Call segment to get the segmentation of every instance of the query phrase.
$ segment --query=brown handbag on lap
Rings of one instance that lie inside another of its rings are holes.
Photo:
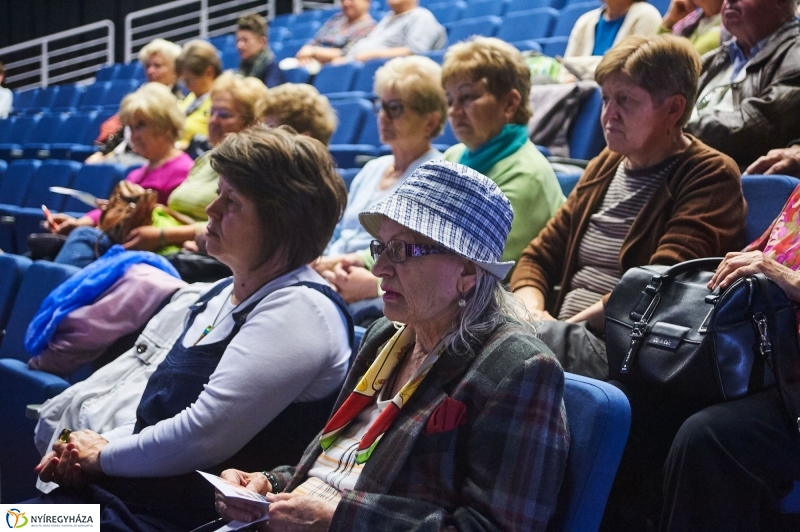
[[[129,231],[135,228],[152,224],[152,214],[157,202],[157,193],[151,189],[145,189],[137,184],[124,180],[119,182],[112,192],[107,204],[101,207],[103,211],[98,222],[98,228],[105,232],[114,243],[122,243]]]

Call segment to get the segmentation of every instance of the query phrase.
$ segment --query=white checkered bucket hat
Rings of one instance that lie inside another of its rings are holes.
[[[444,247],[484,268],[498,278],[502,280],[514,265],[514,261],[500,262],[513,217],[511,203],[492,180],[468,167],[454,163],[437,160],[424,163],[389,197],[359,214],[360,223],[373,237],[378,238],[381,222],[386,217],[433,240]]]

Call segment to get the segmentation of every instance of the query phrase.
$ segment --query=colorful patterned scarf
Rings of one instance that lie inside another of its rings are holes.
[[[324,427],[320,440],[321,447],[326,450],[332,446],[343,429],[348,426],[359,413],[372,403],[376,395],[390,379],[392,374],[413,348],[415,341],[415,332],[405,325],[388,342],[352,392]],[[367,461],[385,433],[428,373],[435,362],[444,350],[442,340],[425,359],[412,377],[402,388],[375,420],[363,436],[356,452],[356,463],[362,464]]]

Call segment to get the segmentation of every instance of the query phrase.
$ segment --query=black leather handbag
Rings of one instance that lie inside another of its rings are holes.
[[[800,431],[800,423],[784,383],[800,380],[800,349],[798,345],[798,327],[795,307],[778,285],[760,274],[739,279],[720,294],[710,291],[706,286],[722,258],[689,260],[671,267],[651,266],[630,269],[623,276],[606,305],[606,339],[610,378],[631,386],[647,388],[686,399],[700,407],[741,397],[777,385],[793,423]]]

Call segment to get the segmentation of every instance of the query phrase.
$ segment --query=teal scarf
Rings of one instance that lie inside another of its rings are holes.
[[[485,175],[497,162],[513,154],[523,146],[528,139],[528,129],[526,125],[506,124],[499,134],[474,151],[466,149],[460,157],[459,163],[469,167]]]

